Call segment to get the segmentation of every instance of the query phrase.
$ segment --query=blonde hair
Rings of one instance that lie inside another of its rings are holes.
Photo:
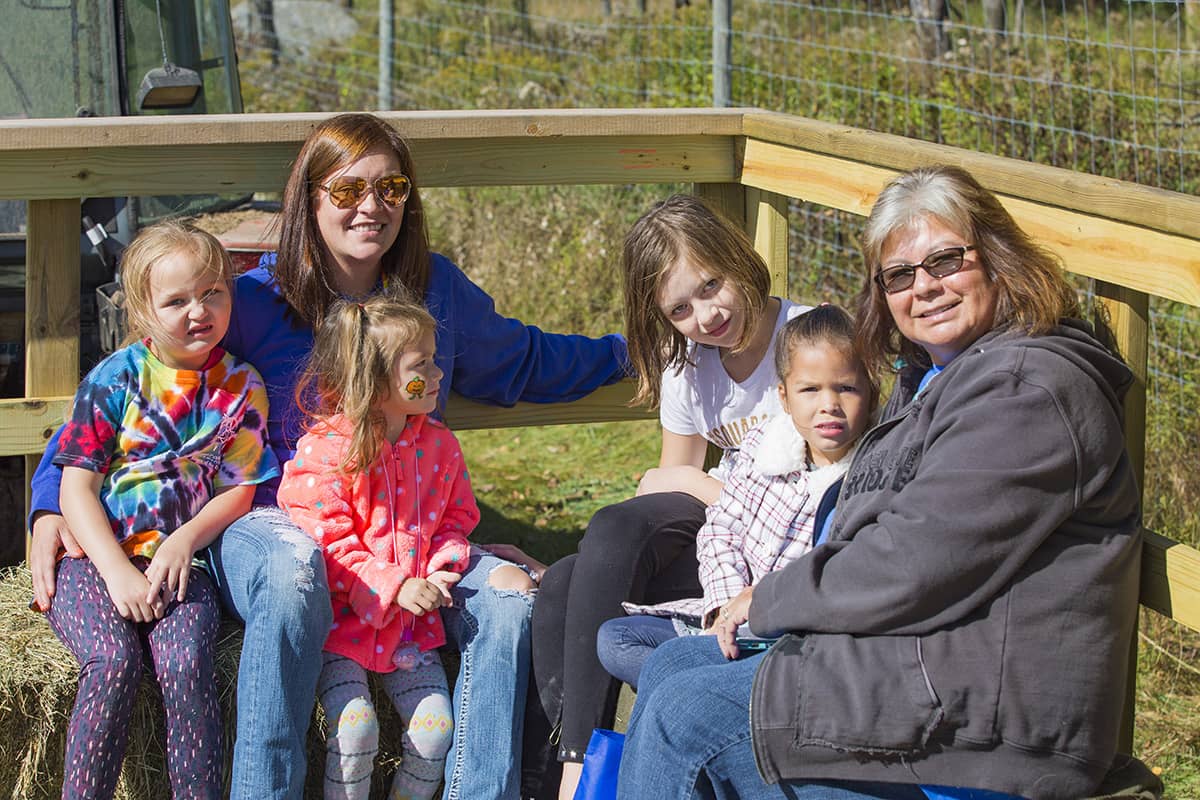
[[[296,388],[297,406],[313,421],[335,415],[343,415],[352,425],[351,443],[339,468],[346,472],[366,470],[379,455],[386,421],[376,406],[389,394],[394,363],[399,355],[416,344],[421,337],[436,330],[435,320],[423,306],[415,302],[401,289],[377,294],[362,303],[339,299],[331,306],[315,335],[314,345]]]
[[[1045,333],[1063,318],[1079,316],[1078,298],[1065,278],[1059,257],[1037,243],[1018,226],[993,193],[984,188],[966,170],[950,165],[934,165],[905,172],[890,182],[879,195],[867,219],[862,245],[864,280],[858,297],[857,320],[859,348],[869,363],[889,369],[898,357],[909,363],[929,365],[928,353],[901,335],[888,309],[886,296],[873,277],[880,269],[884,247],[893,236],[911,232],[930,218],[941,223],[972,244],[988,279],[997,287],[996,329],[1023,330],[1030,334]]]
[[[662,374],[669,368],[680,369],[688,360],[689,340],[673,326],[658,304],[664,274],[685,256],[696,266],[730,283],[747,321],[738,342],[731,348],[735,353],[745,349],[752,341],[757,321],[766,308],[770,287],[770,274],[766,264],[744,232],[693,195],[675,195],[651,207],[633,226],[623,241],[622,270],[624,278],[624,309],[629,358],[639,385],[631,405],[659,406]]]
[[[157,316],[154,311],[151,296],[151,283],[153,268],[161,259],[180,253],[191,255],[206,273],[222,281],[232,292],[234,276],[234,268],[229,254],[213,235],[182,222],[169,220],[157,223],[142,230],[121,256],[120,269],[122,287],[125,294],[125,307],[127,318],[126,344],[148,337],[152,338],[157,328]]]
[[[869,408],[872,412],[877,408],[880,395],[880,386],[877,373],[861,355],[857,347],[854,322],[849,313],[836,305],[822,304],[788,321],[776,336],[774,363],[779,384],[785,385],[789,376],[793,356],[797,349],[825,344],[833,348],[863,371],[869,383]]]

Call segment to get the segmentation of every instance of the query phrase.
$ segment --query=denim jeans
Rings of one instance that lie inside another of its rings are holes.
[[[612,619],[602,624],[597,634],[597,656],[609,674],[637,690],[640,673],[647,659],[659,645],[678,637],[674,622],[670,618],[640,614]]]
[[[233,523],[206,551],[224,607],[246,626],[238,675],[236,737],[230,797],[234,800],[302,799],[306,767],[306,737],[315,699],[315,689],[322,662],[321,653],[332,619],[324,560],[318,546],[278,508],[260,506]]]
[[[441,611],[449,643],[461,652],[460,671],[454,687],[455,735],[446,763],[444,800],[517,800],[519,793],[520,763],[525,703],[530,671],[530,618],[533,594],[491,588],[487,581],[493,569],[508,563],[477,548],[472,549],[467,571],[452,589],[453,606]]]
[[[759,776],[752,751],[748,709],[754,675],[763,653],[729,663],[720,651],[714,636],[695,636],[667,641],[653,652],[641,674],[641,686],[630,724],[620,771],[618,797],[627,800],[649,797],[664,800],[699,798],[762,800],[773,798],[805,800],[924,800],[925,794],[915,785],[859,782],[783,783],[768,786]]]

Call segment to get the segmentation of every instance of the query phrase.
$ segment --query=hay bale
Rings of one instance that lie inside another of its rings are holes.
[[[0,731],[0,786],[10,786],[12,800],[52,800],[61,796],[66,731],[77,688],[78,670],[74,656],[58,641],[43,616],[27,609],[32,592],[30,571],[24,566],[0,570]],[[171,795],[166,772],[161,694],[149,676],[143,682],[134,709],[128,748],[116,794],[117,800],[157,800]],[[228,791],[234,735],[236,679],[242,641],[242,627],[227,618],[222,624],[217,648],[216,669],[226,739],[225,782]],[[398,767],[402,727],[384,692],[373,686],[381,727],[380,755],[377,762],[370,796],[384,798],[392,775]],[[326,726],[318,706],[308,736],[309,767],[305,790],[306,800],[321,800]],[[446,663],[456,671],[457,660],[452,656]]]

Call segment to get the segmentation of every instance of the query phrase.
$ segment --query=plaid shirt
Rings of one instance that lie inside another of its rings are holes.
[[[835,464],[814,470],[807,469],[807,446],[786,414],[777,416],[748,431],[717,502],[708,508],[705,523],[697,535],[699,575],[704,591],[701,613],[702,620],[768,573],[781,568],[812,549],[814,517],[824,492],[847,471],[853,451]]]

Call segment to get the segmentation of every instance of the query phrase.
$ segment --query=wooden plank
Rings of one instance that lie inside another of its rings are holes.
[[[898,172],[933,163],[955,164],[969,170],[984,186],[999,194],[1025,198],[1036,203],[1081,212],[1200,240],[1200,199],[1193,196],[1118,180],[866,130],[778,113],[746,110],[743,131],[748,139],[806,150]]]
[[[1149,298],[1146,294],[1098,280],[1094,288],[1097,299],[1108,317],[1107,321],[1097,319],[1097,328],[1105,322],[1114,339],[1113,343],[1134,374],[1134,381],[1123,401],[1126,444],[1139,487],[1145,486],[1144,474],[1145,464],[1145,424],[1147,408],[1147,389],[1149,338]]]
[[[466,186],[651,183],[737,181],[733,141],[728,137],[695,135],[687,136],[599,136],[410,140],[421,186]],[[290,143],[216,143],[74,148],[57,150],[0,151],[0,198],[33,199],[191,193],[240,193],[281,190],[298,146]]]
[[[0,456],[28,455],[40,458],[47,442],[54,432],[63,422],[73,400],[73,395],[32,399],[0,399]]]
[[[742,184],[734,182],[724,183],[696,183],[693,187],[693,192],[704,200],[712,208],[740,227],[746,229],[747,214],[746,189]]]
[[[530,403],[519,403],[510,408],[483,405],[452,394],[445,413],[446,421],[453,430],[514,427],[536,425],[571,424],[657,418],[657,413],[643,408],[632,408],[627,405],[634,392],[634,382],[626,380],[613,385],[602,387],[589,395],[573,402],[544,404]]]
[[[1142,604],[1195,630],[1200,632],[1200,551],[1150,531],[1144,531],[1140,595],[1140,600]]]
[[[25,390],[27,396],[74,394],[79,379],[80,207],[78,198],[32,201],[28,203],[25,305],[26,310],[25,333]],[[26,456],[26,487],[37,465],[37,456]],[[24,507],[28,512],[29,498],[27,487]]]
[[[380,112],[375,115],[386,120],[410,140],[525,138],[617,137],[740,136],[745,109],[686,108],[682,109],[621,109],[453,110]],[[0,120],[0,151],[25,152],[76,148],[84,144],[90,147],[108,148],[229,144],[286,144],[296,150],[314,128],[333,113],[268,113],[247,114]]]
[[[746,190],[747,226],[755,244],[755,249],[764,259],[771,274],[771,290],[774,295],[788,297],[789,251],[788,197],[754,188]]]
[[[1200,238],[1193,239],[1001,194],[1001,201],[1024,229],[1059,254],[1070,271],[1147,293],[1200,306]],[[781,145],[750,140],[746,144],[742,183],[865,216],[880,190],[898,171],[841,158],[836,158]],[[1200,202],[1195,211],[1200,217]]]

